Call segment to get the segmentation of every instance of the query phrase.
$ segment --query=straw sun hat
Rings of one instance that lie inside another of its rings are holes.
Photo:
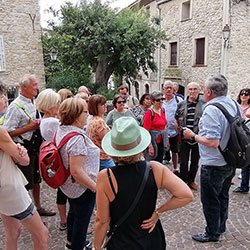
[[[107,133],[104,137],[102,141],[102,147],[105,152],[106,153],[111,156],[123,157],[135,155],[141,152],[147,148],[151,141],[151,136],[147,130],[139,126],[134,118],[130,117],[121,117],[114,122],[112,130]]]

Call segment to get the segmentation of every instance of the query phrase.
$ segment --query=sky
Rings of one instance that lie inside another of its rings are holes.
[[[50,18],[50,17],[46,11],[46,9],[47,9],[51,6],[55,9],[57,10],[61,8],[59,7],[64,4],[66,0],[46,0],[39,0],[41,17],[41,24],[43,28],[46,28],[47,26],[47,20],[51,19]],[[117,7],[122,9],[122,8],[126,7],[135,1],[136,0],[113,0],[111,6],[112,8],[116,8]],[[73,2],[71,3],[76,4],[81,0],[67,0],[68,1]]]

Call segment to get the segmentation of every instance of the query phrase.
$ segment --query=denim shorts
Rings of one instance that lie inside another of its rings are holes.
[[[32,217],[36,211],[36,208],[33,203],[31,203],[28,208],[24,211],[16,215],[10,216],[11,217],[16,219],[22,221],[26,220]]]

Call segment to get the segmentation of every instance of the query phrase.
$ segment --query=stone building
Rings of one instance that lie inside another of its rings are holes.
[[[0,0],[0,80],[8,85],[8,94],[10,98],[14,98],[17,94],[18,90],[18,81],[24,74],[29,73],[36,74],[40,87],[44,86],[45,80],[41,38],[41,30],[40,21],[39,4],[39,0]]]
[[[138,0],[129,7],[138,6],[147,8],[151,16],[157,16],[161,18],[161,28],[166,31],[169,38],[156,52],[155,58],[158,66],[158,72],[151,74],[148,78],[143,74],[139,76],[137,80],[140,84],[139,91],[141,95],[148,91],[150,92],[155,89],[161,89],[164,81],[169,79],[179,83],[181,87],[180,92],[185,93],[185,86],[191,81],[196,81],[202,84],[209,74],[216,73],[221,73],[225,75],[229,82],[229,94],[234,97],[238,95],[240,89],[246,87],[250,87],[250,0],[142,0]]]

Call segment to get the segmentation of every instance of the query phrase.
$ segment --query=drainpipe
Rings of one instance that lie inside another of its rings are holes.
[[[157,50],[157,66],[158,70],[157,71],[157,85],[159,90],[161,90],[161,47],[162,43],[160,43]],[[161,5],[167,2],[172,1],[170,0],[158,0],[158,1],[156,0],[157,8],[157,13],[160,20],[161,18],[161,10],[160,5]],[[161,20],[160,22],[160,29],[161,27]]]

